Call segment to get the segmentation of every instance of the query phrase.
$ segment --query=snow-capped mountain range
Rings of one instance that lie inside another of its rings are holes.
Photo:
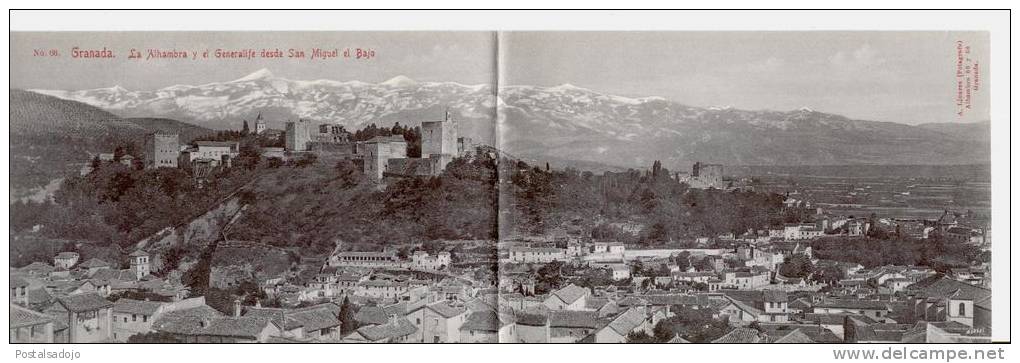
[[[691,107],[659,97],[632,98],[607,94],[567,84],[551,87],[503,86],[496,92],[490,84],[468,85],[451,82],[420,82],[401,75],[380,83],[326,80],[303,81],[280,78],[263,69],[233,81],[200,85],[176,85],[150,91],[134,91],[118,87],[71,91],[35,90],[31,91],[93,105],[123,117],[166,117],[212,128],[239,128],[242,119],[251,120],[258,111],[271,121],[270,127],[281,128],[287,120],[305,119],[323,123],[340,123],[352,129],[368,125],[412,124],[441,117],[446,109],[452,112],[463,134],[500,147],[522,157],[568,162],[577,161],[623,167],[645,167],[655,160],[663,160],[666,166],[686,169],[688,164],[697,160],[742,165],[899,164],[954,164],[987,162],[990,156],[987,141],[957,137],[933,128],[885,122],[864,121],[816,111],[806,107],[793,111],[741,110],[730,107]],[[492,126],[499,124],[498,142]]]

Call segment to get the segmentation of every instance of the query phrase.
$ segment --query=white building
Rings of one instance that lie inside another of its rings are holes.
[[[514,247],[509,249],[509,257],[511,262],[518,263],[548,263],[554,261],[565,261],[567,255],[565,249],[551,248]]]

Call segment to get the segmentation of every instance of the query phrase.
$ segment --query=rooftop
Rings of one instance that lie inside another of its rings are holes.
[[[552,295],[555,296],[564,302],[570,304],[587,295],[589,292],[587,289],[573,284],[570,284],[558,290],[552,292]]]
[[[73,312],[83,312],[97,310],[113,306],[113,303],[107,300],[97,293],[81,293],[57,298],[57,301],[66,309]]]
[[[114,302],[114,312],[122,313],[137,314],[152,316],[166,303],[161,302],[145,301],[122,298]]]
[[[37,325],[53,322],[53,319],[48,316],[11,303],[10,308],[10,313],[9,317],[10,323],[10,329],[12,329]]]

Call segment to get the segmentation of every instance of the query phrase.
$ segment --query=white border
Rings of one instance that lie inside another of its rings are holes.
[[[598,11],[574,12],[499,12],[483,11],[461,12],[328,12],[324,11],[280,12],[193,12],[171,13],[129,12],[92,12],[88,13],[17,11],[10,15],[10,29],[21,31],[193,30],[197,31],[252,30],[270,31],[317,30],[746,30],[981,30],[991,32],[990,80],[992,133],[993,266],[994,340],[1009,340],[1009,331],[1001,328],[1011,323],[1009,266],[1011,251],[1008,246],[1011,229],[1009,203],[1013,202],[1010,192],[1010,88],[1005,75],[1010,74],[1010,33],[1009,14],[1001,12],[883,11],[834,12],[830,11],[706,11],[684,12],[650,11],[642,12]],[[614,346],[462,346],[442,348],[422,345],[389,348],[324,345],[301,345],[298,350],[279,345],[251,347],[200,345],[164,347],[146,346],[65,346],[47,347],[83,352],[82,361],[108,360],[113,357],[161,362],[167,361],[251,358],[278,361],[298,359],[394,361],[473,361],[490,360],[501,362],[556,359],[608,361],[624,361],[638,359],[729,359],[753,358],[760,362],[832,361],[831,345],[797,345],[794,350],[773,346],[729,346],[722,348],[708,345],[675,347],[643,346],[637,349]],[[8,347],[9,353],[27,347]],[[6,224],[9,220],[9,209],[2,220]],[[4,163],[5,177],[9,174],[9,165]],[[64,6],[81,5],[67,1]],[[948,7],[959,4],[944,2]],[[129,7],[141,4],[123,3]],[[816,5],[808,2],[800,6]]]

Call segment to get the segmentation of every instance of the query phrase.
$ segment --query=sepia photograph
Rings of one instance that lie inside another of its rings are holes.
[[[992,221],[993,205],[1009,207],[1007,199],[992,199],[993,144],[992,117],[990,79],[1009,68],[991,69],[991,33],[977,30],[603,31],[11,31],[9,97],[9,344],[158,343],[689,343],[695,344],[992,343],[994,329],[1008,329],[1008,305],[992,310],[993,244],[1009,244],[1006,219]]]

